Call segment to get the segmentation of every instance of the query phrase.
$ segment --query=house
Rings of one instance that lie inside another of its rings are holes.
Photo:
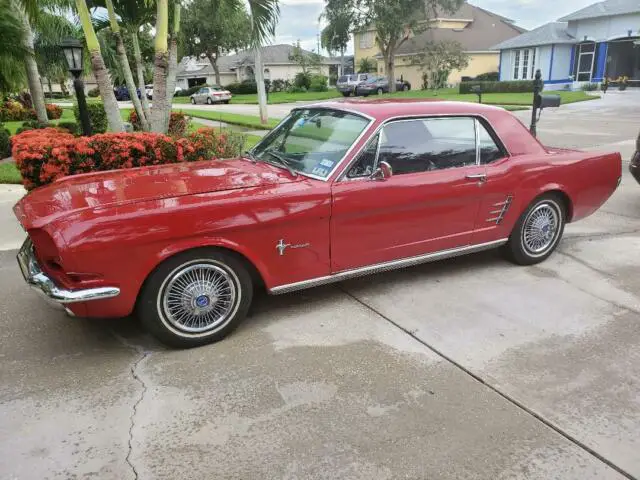
[[[397,79],[401,77],[417,87],[422,84],[422,72],[418,65],[412,64],[416,56],[431,42],[450,41],[458,41],[469,57],[469,64],[464,70],[450,72],[447,83],[452,84],[458,83],[463,76],[474,77],[479,74],[498,71],[499,63],[499,53],[491,49],[495,44],[517,36],[524,32],[524,29],[517,27],[511,20],[465,2],[454,14],[436,12],[435,18],[430,21],[430,29],[411,37],[398,49],[395,59],[396,63],[395,71]],[[376,31],[373,27],[354,33],[354,62],[356,70],[362,58],[375,59],[378,74],[385,75],[385,67],[383,58],[375,40]]]
[[[541,26],[536,29],[493,46],[500,52],[500,80],[532,79],[536,69],[540,69],[546,89],[575,89],[584,84],[600,82],[606,77],[614,80],[622,76],[627,76],[631,85],[640,85],[640,0],[606,0],[593,4],[550,23]]]
[[[264,78],[270,80],[280,79],[285,80],[293,80],[296,74],[302,72],[302,67],[290,59],[295,47],[287,44],[280,44],[261,47],[262,60],[264,71]],[[185,57],[179,64],[176,79],[178,87],[184,89],[203,84],[216,85],[215,71],[207,57]],[[255,63],[253,50],[247,50],[234,54],[220,57],[217,63],[220,74],[220,82],[223,86],[232,83],[254,78]],[[331,65],[339,65],[339,60],[320,56],[320,66],[313,70],[328,77]],[[311,55],[309,51],[303,50],[306,54]]]

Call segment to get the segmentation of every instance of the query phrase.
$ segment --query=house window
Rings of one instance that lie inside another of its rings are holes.
[[[531,78],[534,78],[535,67],[536,55],[536,49],[534,48],[530,51],[532,52],[531,71]]]
[[[516,80],[520,79],[525,80],[534,77],[535,67],[535,47],[530,49],[524,49],[514,50],[513,63],[513,79]]]
[[[522,78],[527,80],[528,76],[528,69],[529,55],[529,51],[530,50],[526,49],[523,52],[523,57]]]
[[[368,49],[373,47],[374,37],[374,32],[372,31],[368,31],[364,32],[360,33],[359,47],[362,49]]]

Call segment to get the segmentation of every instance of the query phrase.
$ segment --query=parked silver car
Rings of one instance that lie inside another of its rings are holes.
[[[228,104],[232,96],[231,92],[218,86],[201,87],[199,90],[190,96],[191,102],[192,104],[205,103],[210,105],[216,103],[223,103]]]
[[[373,75],[369,73],[360,73],[356,74],[344,75],[338,78],[336,85],[337,90],[341,93],[346,97],[350,96],[351,94],[355,94],[355,89],[358,84],[367,80],[367,79]]]

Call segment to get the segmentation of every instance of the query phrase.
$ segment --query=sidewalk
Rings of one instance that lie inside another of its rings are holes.
[[[26,192],[21,185],[8,185],[0,184],[0,251],[5,250],[10,250],[19,248],[24,240],[25,234],[14,215],[12,210],[13,206]]]

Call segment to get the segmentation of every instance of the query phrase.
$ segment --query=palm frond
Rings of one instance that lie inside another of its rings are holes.
[[[275,36],[275,29],[279,18],[280,10],[278,0],[247,0],[249,7],[252,29],[251,34],[253,47],[259,47]]]

